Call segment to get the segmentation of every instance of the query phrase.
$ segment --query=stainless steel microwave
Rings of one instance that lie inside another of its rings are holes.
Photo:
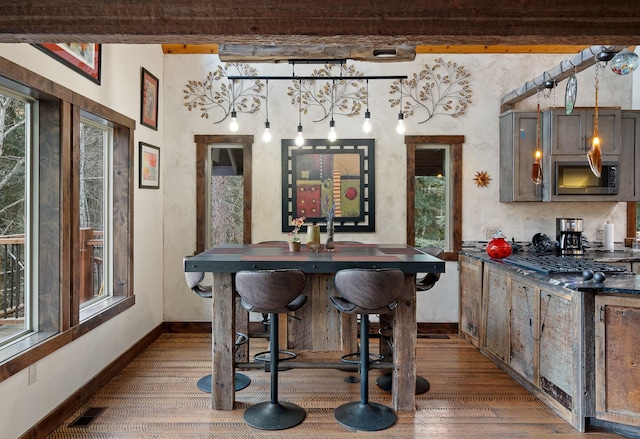
[[[556,195],[618,195],[618,174],[619,166],[618,162],[612,161],[603,161],[601,175],[599,178],[594,175],[585,157],[585,161],[555,161],[555,179],[554,186]]]

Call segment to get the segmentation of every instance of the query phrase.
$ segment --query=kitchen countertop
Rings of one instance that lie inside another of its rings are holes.
[[[506,268],[533,278],[539,281],[578,291],[616,293],[640,295],[640,277],[632,272],[607,275],[605,282],[585,281],[580,274],[548,274],[542,273],[511,264],[500,259],[490,258],[485,251],[474,249],[461,250],[461,254],[479,259],[483,261],[498,264]],[[581,258],[603,263],[640,262],[640,252],[629,251],[608,252],[598,251],[587,251]],[[534,256],[537,254],[530,252],[519,252],[515,254]]]

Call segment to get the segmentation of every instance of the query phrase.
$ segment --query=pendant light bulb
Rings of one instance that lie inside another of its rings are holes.
[[[269,143],[271,141],[272,137],[270,131],[270,124],[268,120],[265,123],[265,130],[264,130],[262,138],[265,143]]]
[[[301,124],[299,124],[297,130],[297,136],[295,142],[295,144],[299,147],[300,147],[305,144],[304,143],[303,128]]]
[[[399,112],[398,117],[398,123],[396,129],[397,133],[400,134],[404,134],[406,130],[406,128],[404,122],[404,116],[402,112]]]
[[[330,122],[330,128],[328,136],[328,140],[331,142],[335,142],[337,139],[337,134],[335,128],[335,123],[333,119]]]
[[[367,134],[371,132],[371,128],[372,128],[370,120],[370,112],[368,111],[365,112],[363,127],[363,132]]]
[[[235,110],[232,110],[231,115],[231,119],[229,127],[230,131],[235,132],[237,132],[239,128],[237,120],[237,114]]]

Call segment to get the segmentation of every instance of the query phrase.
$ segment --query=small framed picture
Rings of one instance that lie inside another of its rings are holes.
[[[34,46],[56,59],[87,78],[99,85],[101,80],[101,44],[85,43],[56,44],[50,43],[44,43],[42,44],[34,44]]]
[[[142,68],[141,79],[141,114],[140,118],[141,124],[157,131],[158,125],[158,100],[159,80],[144,68]]]
[[[143,142],[139,142],[139,187],[142,188],[159,189],[160,185],[160,150],[158,147],[147,144]]]

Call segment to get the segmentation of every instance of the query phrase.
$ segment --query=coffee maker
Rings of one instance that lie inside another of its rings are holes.
[[[583,220],[579,218],[556,218],[557,247],[556,248],[557,255],[562,256],[569,256],[582,255],[584,251],[582,243]]]

